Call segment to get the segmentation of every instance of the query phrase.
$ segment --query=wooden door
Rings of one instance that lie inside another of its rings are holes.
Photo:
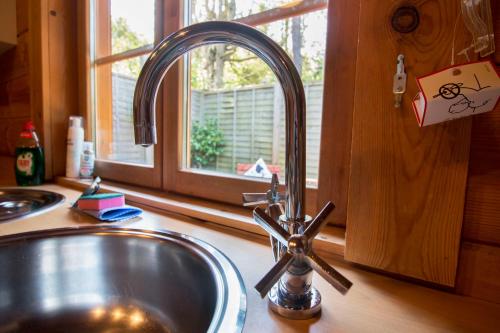
[[[361,0],[358,53],[357,58],[351,158],[351,165],[346,242],[346,259],[357,263],[395,273],[448,286],[454,285],[461,231],[469,153],[471,119],[464,119],[419,129],[411,107],[411,101],[417,92],[415,77],[427,74],[450,65],[453,29],[460,8],[458,0],[382,1]],[[421,22],[415,31],[408,33],[397,33],[391,26],[391,16],[399,6],[416,6]],[[407,76],[407,88],[401,108],[395,108],[392,84],[398,54],[404,54]],[[456,43],[456,49],[461,50],[465,46],[463,24],[458,24]],[[456,58],[463,63],[463,58]]]

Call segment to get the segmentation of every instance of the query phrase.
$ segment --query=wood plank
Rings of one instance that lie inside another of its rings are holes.
[[[490,243],[500,246],[500,105],[497,105],[495,111],[475,116],[472,123],[471,148],[464,219],[463,232],[463,239]],[[500,63],[500,2],[492,1],[496,47],[496,52],[492,59],[497,61],[497,71]]]
[[[0,155],[10,156],[8,157],[14,156],[17,139],[24,123],[30,119],[29,115],[28,117],[14,118],[9,118],[8,120],[0,119]],[[1,171],[0,173],[5,172],[9,175],[10,169],[14,167],[11,165],[9,165],[5,168],[8,168],[8,171]]]
[[[95,122],[96,131],[95,135],[96,145],[96,157],[100,159],[107,159],[112,153],[113,132],[112,93],[112,64],[106,64],[99,66],[95,66],[95,96],[96,100],[95,115]],[[96,17],[95,21],[96,27],[96,57],[111,55],[111,0],[106,0],[97,2],[96,10]]]
[[[470,242],[462,242],[456,290],[459,294],[470,296],[500,304],[500,247],[474,243]]]
[[[498,1],[491,1],[492,12],[493,24],[494,28],[495,48],[495,52],[492,56],[492,60],[494,60],[498,67],[500,64],[500,2]]]
[[[91,64],[90,45],[91,41],[90,36],[90,0],[83,0],[77,2],[77,38],[78,84],[78,100],[79,114],[86,119],[85,124],[85,139],[89,141],[94,141],[94,126],[93,126],[95,117],[92,111],[92,100],[93,102],[91,83]]]
[[[30,83],[28,75],[24,75],[5,82],[0,83],[0,118],[3,122],[7,122],[14,118],[21,118],[19,117],[30,118]]]
[[[0,31],[0,54],[1,54],[10,49],[16,47],[17,39],[17,24],[16,15],[17,5],[16,0],[3,0],[0,4],[0,21],[2,24]]]
[[[107,64],[128,59],[140,56],[145,55],[153,51],[155,45],[149,44],[141,47],[129,50],[116,54],[109,55],[95,60],[95,64],[98,65]]]
[[[30,80],[30,99],[31,115],[39,132],[41,142],[44,148],[45,162],[45,178],[48,179],[52,178],[52,137],[51,114],[49,111],[49,94],[50,90],[49,69],[49,49],[48,45],[49,41],[48,32],[48,0],[34,1],[36,0],[30,0],[29,7],[29,20],[30,42],[29,46]]]
[[[468,163],[471,119],[463,119],[423,128],[418,127],[411,106],[411,100],[417,91],[415,77],[429,73],[449,65],[449,55],[452,38],[449,27],[454,25],[459,9],[459,3],[451,0],[441,1],[434,0],[413,2],[420,12],[420,26],[412,33],[403,35],[393,31],[390,25],[390,17],[400,3],[362,0],[361,4],[356,83],[355,109],[353,119],[351,166],[346,243],[346,259],[361,264],[391,272],[448,286],[454,286],[460,240]],[[395,109],[392,83],[396,68],[396,56],[404,53],[408,80],[402,108]],[[459,38],[467,34],[457,31],[457,46],[465,42]]]
[[[106,181],[101,187],[103,192],[116,192],[125,193],[128,204],[141,205],[148,209],[154,209],[165,212],[172,212],[210,222],[233,229],[244,231],[263,236],[267,239],[268,234],[252,219],[252,209],[243,207],[238,205],[229,205],[225,203],[220,203],[208,200],[176,194],[113,182]],[[314,243],[314,249],[333,255],[343,256],[345,245],[344,228],[329,226],[323,229],[318,235]],[[72,178],[57,177],[57,184],[82,190],[89,186],[90,181],[71,179]]]
[[[28,29],[23,31],[18,31],[17,46],[8,50],[4,53],[0,55],[0,84],[29,74],[29,41],[30,35]],[[27,12],[18,12],[18,17],[27,16]]]
[[[0,166],[1,170],[0,175],[0,186],[14,186],[16,185],[14,169],[15,158],[10,156],[1,156],[0,154]],[[0,136],[1,134],[3,132],[0,132]],[[0,148],[4,148],[2,147],[0,146]]]
[[[49,78],[50,82],[49,101],[49,107],[44,114],[51,113],[51,121],[52,149],[53,153],[51,162],[53,176],[65,175],[66,153],[66,137],[69,115],[73,115],[78,114],[77,50],[76,19],[76,2],[63,0],[49,0],[48,16],[49,50]]]
[[[30,77],[29,73],[30,53],[30,34],[28,26],[29,10],[29,5],[28,0],[17,0],[16,4],[17,46],[10,49],[0,55],[0,143],[0,154],[13,155],[17,139],[23,123],[30,119],[31,114],[30,101]],[[11,174],[12,168],[10,163],[5,172],[6,176]]]
[[[21,15],[18,14],[16,18],[17,19],[16,21],[18,37],[26,32],[28,32],[29,28],[29,4],[30,0],[16,0],[16,9],[17,13],[21,13]]]
[[[235,20],[237,22],[243,23],[252,26],[256,26],[266,24],[280,20],[288,19],[292,17],[327,8],[328,0],[298,0],[296,1],[292,1],[275,8],[254,14]]]
[[[497,165],[497,170],[482,174],[477,174],[472,166],[486,159],[475,160],[471,158],[469,171],[463,228],[462,235],[464,240],[484,242],[499,246],[500,244],[500,169],[500,160]]]
[[[359,1],[345,0],[329,1],[328,12],[328,25],[325,64],[324,86],[327,93],[323,93],[323,107],[318,188],[318,205],[319,209],[330,200],[335,203],[336,208],[329,217],[330,222],[337,225],[345,226],[347,215],[347,200],[348,196],[351,143],[352,115],[354,108],[354,96],[359,15]]]

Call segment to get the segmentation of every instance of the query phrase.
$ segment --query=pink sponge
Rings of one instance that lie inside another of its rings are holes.
[[[78,208],[84,210],[102,210],[102,209],[118,207],[125,205],[125,199],[123,194],[117,193],[100,193],[102,194],[97,194],[85,196],[80,197],[78,201]]]

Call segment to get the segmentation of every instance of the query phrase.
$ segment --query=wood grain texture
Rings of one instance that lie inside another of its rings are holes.
[[[495,52],[492,58],[499,67],[500,65],[500,2],[498,1],[491,1],[492,13],[495,41]]]
[[[500,246],[500,150],[496,142],[498,152],[492,152],[489,154],[483,154],[476,150],[471,152],[471,156],[467,189],[464,219],[463,232],[463,240],[484,242],[494,245]],[[495,144],[493,140],[488,146],[495,150]],[[475,145],[474,135],[471,143]],[[495,128],[500,129],[500,124]],[[474,119],[474,125],[476,125],[476,119]],[[490,169],[486,169],[489,165]]]
[[[29,13],[28,17],[30,33],[29,51],[30,71],[30,101],[31,115],[39,134],[39,138],[45,151],[45,175],[46,179],[52,178],[52,153],[51,144],[52,136],[51,113],[47,112],[49,108],[49,94],[50,90],[49,69],[49,54],[48,45],[49,41],[48,24],[48,0],[39,1],[29,0]]]
[[[494,111],[473,117],[471,138],[470,159],[463,229],[463,236],[464,240],[484,242],[500,246],[500,105],[497,105]],[[497,40],[500,35],[500,3],[493,5],[495,21],[495,33]],[[497,66],[497,71],[500,71],[500,67]],[[497,50],[500,47],[497,42]]]
[[[90,0],[77,1],[77,37],[78,89],[78,102],[79,114],[86,119],[85,124],[85,140],[92,141],[95,136],[93,132],[94,115],[92,113],[92,100],[91,77],[90,33],[91,35],[90,26]]]
[[[105,181],[101,187],[102,191],[107,192],[118,192],[126,194],[126,202],[135,205],[140,205],[149,209],[153,209],[164,212],[176,213],[206,221],[230,228],[264,236],[267,240],[268,233],[263,229],[253,220],[251,208],[246,208],[239,205],[230,205],[213,201],[155,190],[113,182]],[[323,229],[318,235],[314,243],[314,249],[323,253],[333,254],[343,257],[345,245],[344,228],[329,226]],[[89,186],[89,181],[58,177],[57,184],[82,190]]]
[[[66,137],[69,115],[73,115],[78,114],[78,92],[77,67],[76,2],[63,0],[49,0],[48,24],[49,34],[49,60],[50,100],[49,108],[46,112],[51,112],[52,142],[52,171],[54,176],[65,174],[66,154]]]
[[[18,135],[23,123],[31,118],[29,55],[29,44],[31,39],[28,20],[29,14],[29,4],[28,0],[17,0],[16,5],[17,46],[0,55],[0,155],[14,155],[14,150]],[[2,166],[2,173],[10,174],[11,164],[4,167],[9,170],[4,171]]]
[[[18,30],[17,46],[0,55],[0,82],[6,82],[29,74],[29,39],[30,35],[28,29],[23,27],[19,27],[24,30]],[[20,7],[18,10],[18,17],[27,15],[27,12],[22,12]]]
[[[358,40],[359,8],[360,1],[344,0],[328,2],[328,21],[327,44],[325,59],[325,78],[324,85],[328,92],[323,95],[323,106],[318,189],[318,202],[317,207],[321,208],[327,201],[335,202],[336,208],[329,217],[329,221],[334,224],[344,226],[347,218],[347,200],[348,196],[351,143],[352,115],[354,108],[354,99],[356,68],[356,56]]]
[[[0,83],[0,119],[8,121],[8,119],[24,117],[30,118],[30,96],[29,75],[22,75],[22,76]]]
[[[14,170],[15,158],[11,156],[4,156],[0,155],[0,186],[14,186],[16,185],[15,176]]]
[[[96,157],[100,159],[108,159],[112,152],[113,138],[112,75],[112,64],[106,64],[99,66],[94,66],[95,72],[95,86],[94,90],[96,102],[94,115],[96,131],[95,135],[96,145]],[[95,17],[95,28],[96,32],[95,47],[96,57],[105,56],[111,54],[111,0],[96,2]]]
[[[361,264],[391,272],[448,286],[454,286],[460,239],[469,153],[470,119],[464,119],[419,129],[410,102],[417,92],[415,77],[429,73],[449,65],[452,36],[449,27],[454,24],[460,3],[451,0],[405,1],[377,1],[361,0],[360,26],[357,65],[355,105],[353,124],[350,182],[346,242],[346,259]],[[402,35],[392,30],[389,22],[394,9],[403,4],[416,6],[420,13],[421,24],[413,33]],[[395,108],[392,90],[392,82],[396,67],[396,56],[404,53],[408,80],[402,108]],[[457,48],[464,42],[457,38]],[[465,35],[459,31],[456,36]]]
[[[30,119],[28,115],[27,117],[15,118],[4,119],[0,119],[0,155],[4,155],[6,156],[13,157],[15,153],[15,148],[17,139],[22,128],[24,123]],[[5,166],[0,163],[0,173],[5,172],[3,168],[8,169],[12,166],[9,165]]]
[[[457,281],[457,293],[493,302],[500,304],[500,247],[490,246],[483,244],[479,244],[468,242],[463,242],[461,246],[461,253]]]
[[[457,292],[464,295],[500,303],[500,284],[498,280],[500,273],[500,108],[498,104],[494,111],[476,116],[473,120],[469,171],[462,238],[462,242],[457,279]],[[498,65],[500,26],[500,3],[492,2],[497,47],[496,60]]]

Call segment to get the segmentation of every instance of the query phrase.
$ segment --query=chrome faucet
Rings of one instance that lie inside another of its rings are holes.
[[[286,193],[278,193],[277,176],[273,177],[272,191],[262,195],[256,194],[244,194],[247,204],[270,203],[267,211],[271,216],[257,206],[254,211],[255,221],[271,234],[276,264],[255,287],[262,297],[269,293],[269,305],[274,311],[288,318],[299,319],[310,318],[319,312],[321,299],[319,292],[311,286],[313,268],[341,293],[345,294],[352,284],[313,252],[312,241],[326,221],[327,216],[335,207],[330,201],[314,219],[305,214],[305,130],[305,97],[301,78],[292,61],[283,49],[269,37],[254,28],[239,23],[215,21],[196,24],[184,28],[172,34],[162,41],[154,50],[143,66],[137,82],[133,102],[135,137],[136,144],[147,146],[156,143],[155,114],[156,96],[163,77],[173,63],[184,54],[198,47],[209,44],[228,43],[244,48],[254,53],[264,61],[275,74],[283,89],[286,113]],[[282,211],[281,202],[285,202],[284,215]]]

